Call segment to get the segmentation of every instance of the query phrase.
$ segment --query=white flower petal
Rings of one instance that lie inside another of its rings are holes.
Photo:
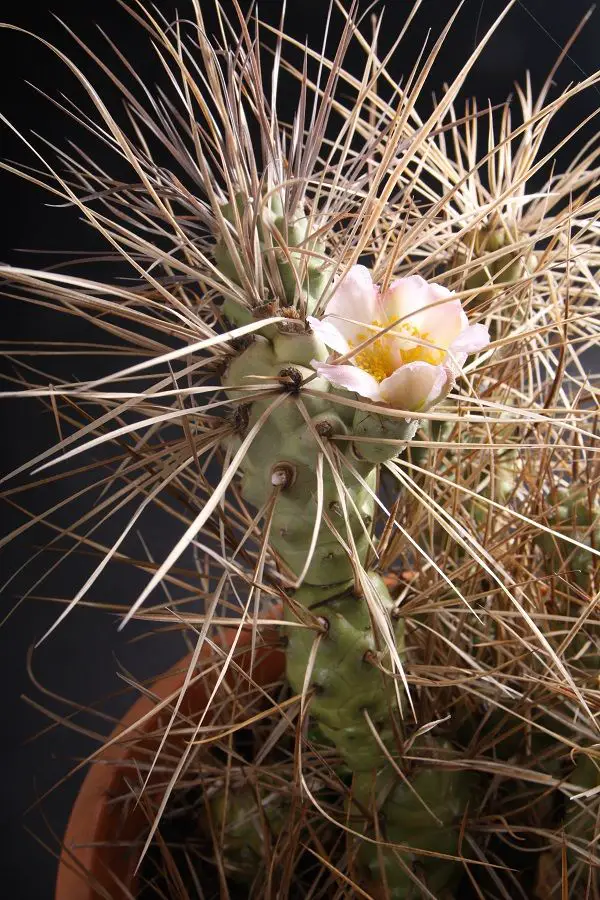
[[[351,365],[334,365],[323,363],[313,360],[312,364],[318,374],[337,386],[342,387],[368,398],[377,401],[381,400],[380,386],[374,377],[358,367]]]
[[[468,323],[459,299],[454,298],[453,293],[443,286],[435,283],[430,284],[420,277],[415,275],[395,281],[391,284],[382,301],[389,319],[404,319],[404,323],[399,324],[397,331],[402,333],[403,327],[412,326],[425,336],[428,342],[443,350],[447,349]],[[406,341],[406,346],[414,347],[415,343]]]
[[[391,283],[382,301],[388,315],[398,318],[412,315],[423,311],[430,305],[451,296],[451,292],[443,286],[425,281],[421,276],[414,275],[395,280]]]
[[[325,310],[325,318],[333,318],[332,323],[346,340],[357,343],[357,337],[364,329],[361,324],[357,325],[347,321],[349,318],[355,322],[369,324],[381,315],[380,305],[378,301],[378,289],[373,283],[370,272],[367,268],[361,265],[354,265],[349,271],[345,277],[339,281]]]
[[[325,319],[320,320],[308,315],[307,320],[313,332],[331,349],[343,355],[349,352],[350,348],[347,341],[333,323],[333,321]]]
[[[390,284],[383,298],[383,302],[387,313],[395,318],[410,315],[418,309],[422,308],[424,304],[422,297],[428,287],[427,283],[421,276],[415,275],[397,279]]]
[[[428,341],[441,349],[448,349],[461,333],[469,325],[459,299],[452,299],[435,307],[431,307],[424,312],[414,317],[415,322],[420,330],[428,335]]]
[[[454,355],[474,353],[486,347],[490,342],[489,332],[485,326],[481,324],[474,324],[465,328],[451,344],[450,349]]]
[[[394,408],[417,412],[425,412],[448,394],[454,383],[454,375],[447,366],[435,366],[423,361],[416,361],[402,366],[387,378],[383,380],[379,386],[383,400]]]

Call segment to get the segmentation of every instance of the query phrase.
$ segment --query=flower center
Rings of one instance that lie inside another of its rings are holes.
[[[391,375],[402,365],[410,362],[421,361],[437,366],[444,360],[444,351],[425,346],[421,344],[404,341],[398,333],[402,332],[419,341],[429,341],[429,334],[421,331],[407,320],[395,326],[394,331],[377,338],[353,357],[353,363],[380,382]],[[372,337],[372,333],[358,333],[356,343],[348,342],[351,349]],[[370,324],[376,328],[382,329],[389,326],[394,320],[389,318],[385,324],[375,319]]]
[[[371,375],[379,382],[390,376],[398,367],[398,359],[394,351],[393,339],[388,335],[384,335],[371,343],[353,357],[354,364]],[[366,340],[373,335],[360,332],[357,336],[356,344],[349,342],[350,349]],[[379,328],[385,327],[379,322],[374,319],[371,324]]]

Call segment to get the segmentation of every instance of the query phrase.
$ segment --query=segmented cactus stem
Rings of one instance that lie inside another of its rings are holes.
[[[356,563],[365,566],[371,545],[377,466],[399,453],[399,441],[412,439],[419,422],[366,412],[335,403],[335,387],[314,373],[312,360],[325,361],[329,351],[301,319],[292,317],[287,324],[263,328],[230,364],[222,382],[230,398],[249,400],[229,450],[237,451],[245,432],[259,420],[270,400],[256,399],[242,389],[257,376],[289,393],[287,401],[271,414],[250,447],[241,467],[241,493],[246,502],[260,509],[278,489],[271,525],[271,543],[288,575],[303,582],[293,594],[293,608],[303,607],[316,628],[292,629],[286,651],[287,679],[295,693],[304,691],[309,664],[310,715],[323,739],[334,745],[346,768],[354,776],[351,815],[363,823],[354,829],[367,835],[374,815],[384,814],[387,841],[417,849],[457,855],[457,829],[451,827],[464,810],[469,794],[466,774],[422,765],[411,775],[412,785],[400,778],[393,723],[400,691],[389,673],[393,666],[389,644],[383,643],[372,619],[372,610],[356,581]],[[364,881],[387,879],[393,899],[412,898],[418,878],[412,872],[424,860],[422,875],[440,889],[451,885],[460,864],[378,847],[373,841],[364,840],[357,858]],[[327,261],[292,250],[272,253],[283,286],[278,309],[289,312],[300,288],[303,313],[313,310],[330,270]],[[293,216],[288,226],[274,206],[258,223],[257,236],[260,247],[266,250],[284,230],[289,247],[310,244],[302,218]],[[393,617],[393,603],[382,576],[371,570],[367,576],[379,614],[387,621],[400,657],[404,648],[403,621]],[[361,480],[322,464],[318,483],[318,461],[329,441],[347,459]],[[217,249],[217,265],[231,280],[239,280],[235,262],[222,241]],[[229,300],[224,313],[236,325],[250,321],[251,312]],[[314,535],[320,494],[322,515],[316,542]],[[247,205],[239,200],[236,219],[249,214]],[[226,208],[226,217],[235,224],[235,211]],[[360,440],[332,442],[337,435]],[[344,480],[344,497],[340,497],[339,478]],[[444,752],[431,740],[428,748]],[[344,543],[352,545],[352,559]],[[289,604],[284,615],[293,615]]]

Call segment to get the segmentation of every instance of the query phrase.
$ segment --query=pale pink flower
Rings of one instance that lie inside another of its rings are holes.
[[[344,356],[374,336],[373,341],[340,364],[313,361],[314,369],[330,382],[390,407],[415,412],[424,412],[443,399],[451,390],[468,354],[481,350],[490,343],[488,331],[482,324],[470,325],[459,300],[446,288],[415,275],[394,281],[383,295],[373,283],[369,270],[361,265],[355,265],[337,285],[322,319],[308,317],[311,328],[329,348]],[[385,328],[391,329],[376,337]]]

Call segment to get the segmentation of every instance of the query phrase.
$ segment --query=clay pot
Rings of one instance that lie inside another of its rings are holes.
[[[128,804],[128,809],[114,799],[127,794],[126,780],[132,777],[131,761],[137,758],[148,760],[148,751],[158,745],[154,735],[145,741],[137,739],[159,730],[161,723],[168,723],[171,711],[169,707],[148,718],[144,724],[121,743],[112,744],[91,765],[71,812],[59,861],[55,900],[97,900],[108,897],[112,900],[130,900],[137,895],[138,878],[135,872],[139,854],[126,846],[116,846],[120,842],[131,842],[143,832],[147,819],[140,805]],[[267,645],[257,651],[252,678],[259,684],[264,685],[277,681],[282,675],[284,668],[284,654],[277,646],[277,631],[262,629],[263,639]],[[207,701],[208,692],[214,684],[214,678],[200,678],[188,688],[181,709],[183,714],[197,718]],[[190,659],[189,655],[153,685],[151,691],[160,700],[174,693],[183,684]],[[154,709],[156,703],[143,695],[133,705],[110,737],[115,737]],[[231,644],[236,630],[226,628],[219,643],[225,648]],[[248,627],[240,636],[236,649],[250,644],[251,631]],[[250,653],[236,654],[236,662],[243,668],[249,667]],[[211,658],[212,652],[206,644],[200,657],[204,663]],[[241,677],[230,671],[226,677],[232,685]]]

